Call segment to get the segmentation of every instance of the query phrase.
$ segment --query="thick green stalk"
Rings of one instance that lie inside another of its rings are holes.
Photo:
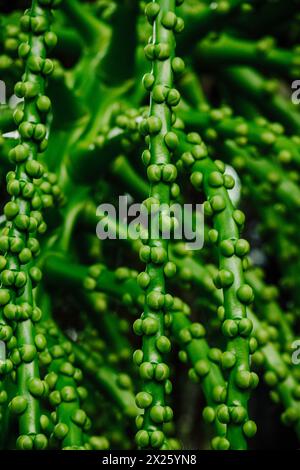
[[[140,251],[140,258],[147,263],[145,272],[141,273],[139,278],[146,293],[144,309],[137,332],[143,336],[142,347],[142,356],[138,363],[142,380],[142,390],[137,396],[138,403],[144,410],[143,420],[136,437],[138,447],[167,448],[167,443],[162,430],[163,423],[172,420],[173,414],[171,408],[166,406],[166,393],[171,393],[168,385],[169,367],[163,362],[164,348],[158,346],[163,342],[167,343],[165,323],[165,314],[173,300],[166,292],[165,267],[168,261],[168,240],[162,238],[154,239],[149,236],[148,242]],[[149,136],[149,149],[145,153],[148,157],[148,165],[147,173],[150,185],[150,197],[161,205],[170,205],[170,182],[176,178],[176,169],[171,163],[171,153],[165,141],[166,135],[171,131],[172,119],[172,107],[179,101],[178,92],[173,87],[173,82],[175,50],[175,39],[174,34],[180,22],[175,13],[175,0],[163,0],[147,3],[146,12],[149,22],[153,24],[153,33],[151,43],[146,46],[145,51],[146,57],[152,61],[152,73],[145,76],[144,81],[145,88],[151,89],[149,117],[141,123],[141,132]],[[151,334],[147,334],[147,327],[151,324],[155,325]]]
[[[205,215],[212,216],[214,229],[210,232],[210,237],[218,248],[219,258],[219,272],[215,279],[217,287],[222,288],[224,293],[224,307],[222,327],[222,331],[227,341],[227,349],[228,359],[227,363],[228,377],[227,405],[224,409],[224,418],[228,424],[227,429],[227,448],[236,449],[243,449],[247,448],[245,432],[248,426],[252,427],[252,424],[246,424],[248,419],[247,405],[251,388],[254,388],[257,384],[256,374],[251,373],[249,369],[249,338],[252,328],[252,323],[247,317],[246,305],[253,301],[253,293],[251,287],[245,283],[244,279],[242,259],[249,251],[249,244],[240,237],[241,228],[244,224],[244,214],[234,208],[228,194],[227,190],[235,182],[224,176],[225,166],[220,162],[213,163],[209,158],[199,136],[193,135],[188,136],[185,144],[181,141],[180,146],[176,149],[177,153],[183,152],[181,157],[183,164],[188,167],[191,175],[191,181],[198,190],[202,186],[207,199],[204,205]],[[236,422],[233,418],[237,409],[242,410],[241,414],[242,418]],[[194,144],[194,149],[190,144]]]
[[[53,429],[51,433],[51,439],[59,443],[59,447],[63,448],[80,449],[84,449],[83,444],[83,432],[88,425],[89,421],[84,411],[80,408],[82,397],[86,392],[77,386],[82,374],[80,370],[75,368],[72,362],[72,346],[70,342],[66,340],[57,328],[52,316],[52,307],[49,294],[41,287],[38,290],[36,297],[40,304],[43,312],[42,317],[42,321],[38,328],[39,334],[43,334],[47,341],[47,350],[40,358],[41,363],[47,367],[48,373],[46,377],[46,382],[50,390],[49,398],[50,406],[54,408],[56,412],[56,418]],[[44,420],[41,420],[41,424],[44,425]],[[45,433],[47,428],[44,429]]]
[[[43,167],[37,160],[37,155],[46,148],[46,115],[50,108],[50,102],[45,95],[45,77],[52,72],[53,64],[46,56],[47,50],[55,44],[55,38],[49,31],[51,16],[51,2],[45,6],[37,0],[33,0],[31,8],[22,18],[22,27],[29,33],[27,42],[22,43],[19,48],[19,53],[25,60],[25,73],[22,81],[15,86],[16,95],[24,98],[24,109],[16,111],[14,118],[19,127],[20,142],[10,153],[10,157],[16,166],[15,172],[11,172],[7,179],[7,188],[12,200],[6,204],[4,211],[7,221],[6,228],[2,231],[1,246],[4,255],[1,272],[3,320],[12,326],[16,339],[16,350],[21,359],[17,362],[17,377],[18,395],[10,402],[11,409],[19,415],[19,426],[20,436],[17,442],[18,448],[44,448],[47,444],[46,437],[39,433],[39,421],[40,415],[39,400],[29,387],[32,382],[40,379],[37,359],[37,343],[34,322],[39,320],[40,314],[33,301],[32,287],[40,278],[40,271],[32,265],[31,259],[38,254],[39,244],[34,235],[45,232],[45,227],[40,210],[52,204],[51,196],[43,197],[40,189],[34,180],[43,176]]]

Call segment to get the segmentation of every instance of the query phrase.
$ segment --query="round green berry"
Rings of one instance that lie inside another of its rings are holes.
[[[237,291],[237,297],[242,303],[247,305],[252,303],[254,297],[252,288],[249,285],[245,284],[241,286],[240,286]]]
[[[139,430],[136,434],[135,438],[137,446],[143,448],[148,447],[150,441],[148,432],[145,430]]]
[[[147,408],[151,406],[153,399],[151,394],[147,392],[139,392],[136,396],[136,403],[139,408]]]
[[[150,417],[153,422],[157,424],[160,424],[164,422],[165,410],[163,406],[159,405],[154,405],[150,410]]]
[[[15,414],[19,414],[17,415],[24,413],[28,405],[26,398],[22,396],[15,396],[11,401],[9,405],[10,410]]]
[[[255,435],[257,431],[257,427],[254,421],[250,420],[248,420],[243,426],[243,431],[246,436],[246,437],[251,438]]]

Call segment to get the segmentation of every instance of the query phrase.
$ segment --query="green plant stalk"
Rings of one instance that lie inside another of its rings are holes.
[[[20,135],[20,145],[11,151],[11,157],[17,160],[17,148],[24,157],[16,164],[15,180],[24,186],[32,184],[32,177],[36,172],[40,172],[41,168],[36,162],[38,150],[40,152],[45,128],[41,125],[41,113],[38,109],[38,97],[44,96],[45,80],[42,74],[41,65],[37,66],[38,60],[44,61],[47,73],[51,73],[51,61],[46,65],[46,47],[43,34],[33,30],[29,37],[28,44],[24,43],[23,47],[27,57],[23,83],[18,85],[19,92],[25,97],[24,112],[19,116],[14,116],[19,125]],[[20,363],[17,369],[17,378],[19,399],[24,401],[23,411],[19,416],[19,429],[21,434],[17,443],[19,447],[36,445],[37,447],[45,445],[44,437],[35,443],[35,438],[39,433],[39,419],[40,415],[39,400],[30,393],[28,386],[31,379],[39,379],[39,373],[35,341],[35,329],[32,321],[27,315],[27,319],[17,322],[16,330],[17,346],[22,353]],[[5,207],[5,214],[8,220],[5,232],[10,240],[19,239],[25,247],[30,241],[29,230],[33,236],[40,223],[40,232],[42,228],[42,218],[38,220],[32,217],[33,228],[29,228],[31,211],[31,201],[21,196],[20,191],[14,192],[9,191],[12,196],[12,202]],[[28,255],[24,258],[8,250],[6,254],[7,263],[6,268],[16,276],[22,274],[25,280],[25,286],[17,292],[17,289],[11,289],[10,300],[11,309],[16,305],[22,306],[25,302],[28,306],[34,306],[30,270]],[[49,27],[51,14],[49,10],[41,7],[37,0],[33,0],[31,8],[28,13],[28,19],[36,17],[45,22],[47,32]],[[33,132],[40,126],[38,133],[43,134],[34,141],[33,137],[27,135],[30,126]],[[30,84],[33,88],[33,97],[28,95],[28,88]],[[29,249],[30,259],[33,253]],[[11,408],[14,409],[14,401]]]
[[[227,402],[229,413],[233,413],[234,407],[239,406],[245,410],[245,417],[247,421],[247,405],[249,397],[251,379],[252,375],[249,370],[249,342],[247,337],[251,331],[250,322],[246,334],[242,333],[239,324],[248,324],[245,304],[252,298],[252,289],[245,284],[241,256],[233,248],[239,240],[241,227],[244,223],[244,217],[241,212],[235,210],[224,186],[223,173],[225,168],[213,162],[205,155],[205,150],[201,150],[200,159],[195,160],[192,153],[186,149],[193,151],[190,144],[181,141],[177,153],[182,153],[182,159],[187,158],[192,181],[198,175],[202,175],[204,191],[208,201],[205,210],[206,214],[213,217],[215,241],[219,254],[219,277],[218,282],[223,289],[224,295],[224,317],[222,329],[227,341],[227,350],[232,356],[233,365],[229,368]],[[241,423],[236,424],[230,420],[227,427],[227,439],[231,449],[245,449],[247,446]],[[229,244],[233,246],[228,255],[220,246]],[[248,377],[247,384],[241,379],[242,375]],[[246,295],[240,295],[245,289]]]
[[[26,399],[27,405],[26,409],[19,419],[19,427],[20,433],[24,435],[29,434],[38,434],[39,430],[40,404],[38,400],[29,392],[28,385],[29,381],[34,378],[39,378],[39,368],[36,356],[30,363],[24,362],[20,364],[17,370],[18,393]],[[26,320],[17,326],[16,334],[18,347],[20,350],[29,346],[35,346],[35,330],[31,321],[32,320]],[[32,287],[28,279],[24,294],[22,295],[21,302],[26,302],[30,305],[33,305]]]
[[[300,165],[300,155],[297,144],[283,136],[273,133],[272,126],[268,127],[262,127],[254,122],[246,122],[243,118],[239,117],[235,118],[226,116],[225,110],[211,110],[202,108],[202,112],[195,111],[191,109],[181,109],[178,114],[187,125],[190,130],[195,130],[201,132],[205,140],[210,141],[208,132],[212,129],[221,139],[236,139],[241,138],[246,139],[249,143],[257,146],[264,151],[268,150],[275,153],[277,158],[280,160],[281,154],[289,152],[291,158],[291,162],[296,166]],[[135,132],[133,129],[123,129],[119,131],[117,127],[111,129],[106,138],[90,149],[88,143],[79,145],[77,150],[71,154],[70,169],[76,180],[84,182],[92,179],[94,181],[98,171],[106,169],[108,160],[106,157],[108,151],[111,158],[119,153],[121,154],[127,150],[123,143],[125,139],[131,139]],[[123,157],[118,159],[124,169],[124,176],[118,167],[119,178],[123,179],[132,187],[136,184],[139,189],[144,190],[145,184],[138,180],[129,169]],[[294,191],[290,191],[289,183],[287,182],[282,184],[279,192],[283,194],[287,192],[287,197],[292,200],[291,204],[295,204],[298,192],[294,183],[290,182]],[[268,172],[279,174],[279,169],[275,162],[260,163],[262,160],[261,155],[256,161],[252,160],[253,164],[251,170],[257,160],[258,172],[261,175],[260,167],[268,166]],[[114,173],[117,164],[113,162],[112,167]],[[270,170],[272,163],[274,166],[274,172]],[[246,153],[246,149],[241,149],[241,152]],[[295,191],[295,196],[289,194]],[[129,182],[132,177],[132,183]],[[86,164],[88,160],[89,165]]]
[[[124,415],[132,419],[137,415],[138,410],[135,404],[133,392],[120,386],[119,373],[110,366],[105,366],[101,357],[96,353],[91,354],[78,344],[67,340],[63,334],[50,318],[48,310],[48,317],[44,318],[42,325],[42,329],[51,332],[51,328],[55,328],[55,339],[47,334],[50,354],[53,350],[53,358],[49,370],[57,374],[58,378],[55,385],[55,389],[62,393],[67,389],[72,388],[76,393],[72,400],[62,400],[57,407],[58,423],[62,423],[68,427],[68,432],[60,435],[60,430],[54,431],[54,436],[62,440],[62,445],[63,449],[83,449],[84,432],[88,419],[78,421],[79,411],[83,416],[83,412],[80,408],[80,397],[74,377],[66,372],[70,367],[70,363],[60,354],[58,354],[57,343],[61,344],[62,353],[65,349],[64,344],[72,346],[68,350],[69,354],[75,354],[75,360],[87,375],[89,379],[108,395],[124,413]]]
[[[145,325],[153,320],[157,325],[155,334],[151,335],[143,334],[142,340],[143,362],[140,366],[140,371],[147,366],[149,377],[141,372],[143,397],[149,398],[150,406],[145,404],[142,425],[136,436],[138,447],[155,447],[155,441],[162,438],[162,424],[172,418],[172,410],[165,407],[165,381],[154,377],[156,369],[163,365],[163,356],[157,345],[161,338],[165,338],[165,303],[166,285],[164,267],[168,259],[168,240],[161,239],[153,240],[149,238],[148,245],[149,255],[143,259],[147,262],[144,276],[148,279],[145,289],[146,293],[144,311],[141,318]],[[156,86],[161,86],[165,91],[173,88],[173,78],[172,61],[175,56],[175,48],[174,27],[166,27],[165,18],[169,15],[176,18],[175,13],[175,0],[161,0],[157,3],[153,1],[153,5],[157,7],[157,12],[152,18],[153,28],[152,44],[147,46],[148,50],[148,57],[152,62],[152,75],[155,85],[150,95],[149,119],[144,124],[145,134],[149,134],[149,145],[150,159],[147,173],[150,185],[150,197],[155,198],[159,204],[170,204],[170,185],[168,181],[153,178],[151,174],[157,171],[161,173],[171,160],[170,152],[164,140],[165,136],[171,129],[171,106],[167,101],[167,96],[163,97],[163,101],[157,99],[154,91]],[[155,262],[151,254],[159,250],[163,257],[163,261]],[[167,442],[163,436],[162,448],[167,448]],[[157,56],[157,51],[162,50],[161,57]],[[147,4],[150,12],[151,3]],[[140,256],[143,260],[141,250]]]
[[[70,361],[68,360],[72,352],[71,348],[66,348],[65,345],[68,344],[63,336],[57,329],[52,317],[52,312],[50,296],[41,286],[36,294],[36,299],[39,300],[43,312],[42,319],[39,329],[45,336],[47,340],[47,350],[52,359],[48,367],[48,377],[52,376],[56,377],[54,388],[60,395],[61,402],[55,405],[57,416],[57,421],[53,436],[60,439],[62,449],[66,448],[83,449],[83,432],[82,425],[84,425],[84,420],[80,423],[76,420],[76,416],[80,413],[80,405],[81,401],[79,395],[75,378],[76,372]],[[74,396],[68,401],[66,392],[67,390]],[[63,434],[59,434],[61,426],[61,422],[65,427]],[[50,397],[50,405],[53,406],[51,402],[51,394]]]
[[[90,145],[88,141],[84,141],[80,142],[70,158],[70,162],[68,162],[68,170],[70,173],[72,179],[76,182],[85,183],[92,178],[92,182],[95,182],[98,176],[98,171],[100,167],[103,172],[110,167],[112,156],[116,156],[121,153],[122,149],[121,145],[121,140],[126,137],[126,133],[120,130],[119,133],[116,133],[110,137],[109,136],[99,139],[99,143],[90,148]]]
[[[70,402],[62,402],[57,408],[57,415],[58,423],[64,423],[67,427],[68,431],[62,442],[62,449],[67,447],[75,449],[79,449],[83,448],[83,435],[81,427],[74,422],[73,418],[80,409],[80,399],[77,392],[75,399]],[[62,390],[66,390],[66,388],[76,390],[76,383],[73,377],[68,377],[60,372],[61,368],[66,364],[66,358],[53,360],[49,370],[57,374],[58,378],[55,389],[60,392]]]

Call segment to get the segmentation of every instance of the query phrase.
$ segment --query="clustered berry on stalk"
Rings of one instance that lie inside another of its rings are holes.
[[[300,307],[299,285],[300,257],[298,229],[300,221],[300,112],[291,99],[291,82],[300,77],[300,39],[297,14],[299,0],[269,0],[249,2],[241,0],[158,0],[154,1],[124,0],[15,0],[0,9],[0,94],[0,157],[1,216],[0,255],[0,445],[2,449],[162,449],[191,449],[240,450],[270,446],[273,431],[280,444],[296,448],[300,433],[300,371],[297,354]],[[101,241],[95,234],[97,224],[105,219],[96,208],[103,203],[118,205],[118,196],[126,194],[148,214],[163,205],[158,217],[158,236],[140,226],[137,238],[127,232],[126,223],[106,214],[105,225],[119,236]],[[201,226],[194,210],[193,221],[183,220],[204,236],[204,247],[192,250],[185,239],[165,238],[164,232],[174,233],[179,222],[170,209],[174,203],[183,206],[203,203],[204,221]],[[284,424],[292,428],[286,443]]]

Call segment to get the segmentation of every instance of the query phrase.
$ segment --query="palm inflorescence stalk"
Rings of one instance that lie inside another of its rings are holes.
[[[29,450],[188,449],[240,450],[277,446],[296,448],[300,435],[300,379],[298,341],[300,310],[299,283],[300,255],[298,235],[299,217],[300,119],[297,88],[300,71],[300,38],[297,23],[298,0],[257,2],[189,0],[118,1],[56,0],[9,1],[0,11],[0,165],[1,210],[0,239],[0,448]],[[116,217],[120,196],[139,204],[140,218],[131,220],[138,213],[130,206],[128,216]]]

